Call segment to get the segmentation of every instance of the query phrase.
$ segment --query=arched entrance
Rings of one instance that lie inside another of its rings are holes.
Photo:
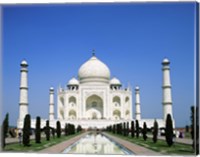
[[[96,95],[91,95],[93,96],[88,97],[86,101],[86,118],[89,119],[102,119],[103,117],[103,102],[102,98]]]

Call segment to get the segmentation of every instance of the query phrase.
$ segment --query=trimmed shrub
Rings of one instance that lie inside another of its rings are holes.
[[[35,136],[35,142],[37,143],[41,143],[41,128],[40,127],[41,121],[40,117],[36,117],[36,123]]]
[[[166,124],[165,133],[166,141],[169,147],[170,146],[173,144],[173,126],[171,116],[170,114],[167,114]]]
[[[131,137],[134,138],[135,136],[135,130],[134,121],[131,121]]]
[[[144,121],[143,126],[142,132],[144,141],[148,140],[147,139],[147,130],[146,121],[145,123]]]
[[[139,128],[139,123],[137,119],[136,122],[136,136],[138,139],[139,136],[139,131],[140,133],[139,129],[140,130]]]
[[[153,142],[156,143],[157,142],[158,130],[158,124],[156,120],[154,121],[153,132]]]
[[[1,144],[3,149],[6,145],[6,144],[5,140],[7,136],[9,125],[9,114],[7,113],[3,122],[2,127],[2,139]]]
[[[31,118],[29,114],[27,114],[24,119],[23,134],[23,145],[26,146],[30,146],[30,128],[31,130],[30,125],[30,120]]]
[[[46,123],[45,133],[46,135],[46,140],[49,141],[50,139],[50,133],[49,120],[47,120]]]
[[[61,134],[61,125],[59,121],[57,121],[56,126],[57,139],[58,138],[60,138]]]

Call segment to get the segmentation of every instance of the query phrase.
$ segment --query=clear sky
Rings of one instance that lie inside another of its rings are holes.
[[[19,109],[20,62],[25,58],[29,65],[28,81],[29,87],[29,111],[32,118],[39,116],[43,118],[48,118],[49,108],[49,89],[52,85],[56,90],[60,83],[64,88],[70,78],[77,75],[79,67],[87,60],[91,57],[92,49],[95,49],[97,58],[103,61],[110,69],[112,76],[118,77],[125,87],[129,82],[134,90],[136,85],[140,86],[142,118],[162,118],[162,67],[161,63],[164,57],[170,59],[173,107],[174,118],[178,127],[190,124],[190,106],[194,104],[194,45],[195,7],[196,3],[139,3],[113,4],[51,5],[13,5],[3,7],[3,116],[9,111],[11,125],[16,125]],[[133,90],[133,113],[135,113],[135,96]]]

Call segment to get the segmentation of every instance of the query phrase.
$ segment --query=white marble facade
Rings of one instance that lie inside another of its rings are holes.
[[[103,120],[101,119],[108,120],[132,120],[132,91],[128,88],[123,89],[121,86],[121,82],[116,78],[110,78],[110,71],[108,67],[95,56],[93,56],[81,66],[78,73],[78,78],[73,77],[67,84],[67,88],[59,88],[57,95],[57,114],[59,120]]]
[[[63,129],[66,123],[72,123],[76,126],[80,125],[84,128],[104,128],[109,125],[124,122],[130,122],[133,120],[138,120],[141,128],[144,122],[146,122],[148,128],[152,128],[155,118],[156,119],[160,128],[165,126],[166,115],[171,113],[173,119],[171,86],[170,77],[170,69],[169,65],[170,63],[168,59],[164,59],[162,63],[162,69],[163,77],[162,90],[163,96],[162,100],[163,110],[163,118],[157,118],[155,114],[154,119],[143,119],[140,101],[140,89],[137,85],[134,92],[135,95],[133,104],[132,99],[132,92],[130,87],[122,88],[122,85],[119,79],[115,77],[111,77],[111,72],[107,65],[101,61],[94,55],[79,68],[77,79],[76,77],[71,78],[65,86],[66,87],[59,87],[56,94],[53,87],[50,88],[49,93],[49,116],[50,126],[55,127],[58,120],[59,120]],[[22,128],[25,115],[29,113],[28,108],[28,65],[26,61],[21,61],[21,75],[19,109],[19,117],[17,125],[18,128]],[[54,99],[55,93],[57,96],[57,119],[55,116],[55,111],[54,113],[55,105]],[[31,127],[35,129],[35,119],[31,119]],[[41,126],[44,127],[47,119],[41,119]],[[135,110],[134,116],[133,114],[133,105]],[[175,122],[173,118],[174,128],[175,126]]]

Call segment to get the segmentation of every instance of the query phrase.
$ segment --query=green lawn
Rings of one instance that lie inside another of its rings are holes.
[[[66,136],[63,135],[59,138],[56,137],[54,138],[51,137],[50,141],[46,141],[46,138],[42,138],[40,144],[37,143],[36,144],[34,139],[30,141],[31,146],[27,147],[23,146],[23,144],[16,143],[8,144],[6,146],[4,150],[4,151],[9,152],[7,151],[12,152],[36,152],[38,151],[46,148],[59,143],[63,141],[65,141],[74,137],[78,135],[80,135],[80,133],[75,133],[77,134]]]
[[[165,140],[158,140],[157,143],[153,143],[152,138],[148,138],[147,141],[144,141],[142,137],[139,137],[138,140],[135,136],[135,138],[130,137],[123,137],[125,136],[115,134],[108,132],[110,134],[133,143],[144,147],[160,153],[166,155],[194,155],[194,150],[193,150],[191,145],[176,143],[174,143],[170,148],[167,144]]]

